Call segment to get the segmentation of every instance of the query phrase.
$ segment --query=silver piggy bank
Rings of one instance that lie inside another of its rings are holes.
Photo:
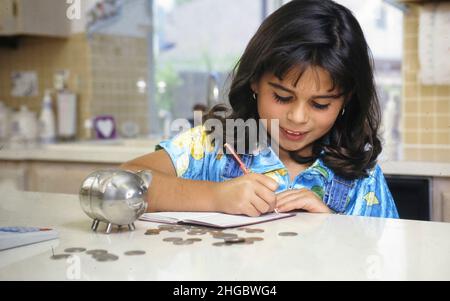
[[[92,173],[83,181],[79,193],[80,203],[83,210],[93,221],[91,228],[96,231],[100,222],[107,223],[106,233],[110,233],[113,225],[122,226],[126,224],[131,231],[135,230],[134,222],[147,210],[147,191],[151,182],[152,176],[150,171],[140,171],[136,173],[119,169],[113,169],[109,170],[100,170]]]

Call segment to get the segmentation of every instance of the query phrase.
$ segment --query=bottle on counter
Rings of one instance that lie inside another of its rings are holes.
[[[22,105],[19,111],[14,113],[12,116],[10,146],[21,148],[32,148],[36,146],[38,134],[37,127],[38,129],[38,122],[37,117],[35,112],[30,112],[25,105]]]
[[[51,91],[46,89],[42,104],[42,107],[39,120],[39,137],[40,142],[45,144],[48,143],[54,143],[56,138],[55,116],[53,111],[52,102]]]
[[[64,140],[72,140],[76,138],[77,132],[77,94],[71,91],[67,87],[67,80],[68,74],[65,72],[59,72],[55,74],[55,79],[54,86],[56,91],[57,111],[57,135],[59,139]]]
[[[0,103],[0,143],[2,144],[8,140],[10,132],[10,110],[1,100]]]

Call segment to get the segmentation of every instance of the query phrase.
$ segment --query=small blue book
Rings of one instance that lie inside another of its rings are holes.
[[[0,250],[4,250],[9,249],[16,247],[27,245],[50,240],[58,238],[58,233],[55,229],[32,227],[0,227]]]

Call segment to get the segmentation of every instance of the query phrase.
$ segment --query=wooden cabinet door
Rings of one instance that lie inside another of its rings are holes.
[[[26,190],[44,192],[55,193],[78,194],[82,181],[91,173],[100,169],[117,168],[119,165],[109,164],[97,164],[79,163],[57,162],[29,162],[28,181]]]
[[[0,35],[7,35],[5,36],[14,35],[17,33],[18,26],[17,22],[18,20],[17,16],[18,10],[18,3],[14,0],[1,0],[0,9]]]

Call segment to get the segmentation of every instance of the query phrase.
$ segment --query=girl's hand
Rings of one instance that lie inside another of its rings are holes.
[[[278,187],[278,183],[270,177],[260,174],[252,173],[227,181],[219,183],[214,188],[214,199],[216,206],[216,211],[232,214],[242,214],[255,217],[274,210],[276,203],[276,197],[275,192]]]
[[[287,212],[296,209],[300,209],[305,210],[309,212],[316,213],[333,213],[322,201],[317,194],[310,190],[304,188],[300,189],[288,190],[278,194],[276,202],[276,210],[279,212]]]

